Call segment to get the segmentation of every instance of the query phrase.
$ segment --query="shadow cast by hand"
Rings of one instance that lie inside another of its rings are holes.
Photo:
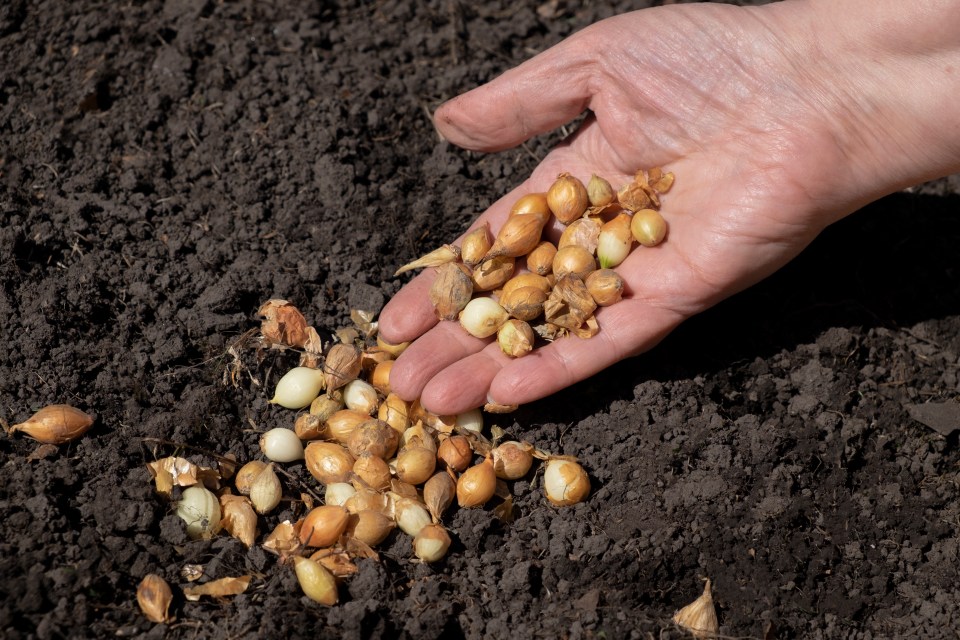
[[[826,330],[835,327],[870,329],[909,327],[919,322],[960,314],[960,266],[957,262],[957,248],[960,243],[960,195],[937,196],[902,192],[883,198],[826,229],[800,256],[772,276],[753,287],[688,320],[650,352],[622,362],[567,390],[520,410],[518,421],[528,415],[534,422],[572,422],[602,410],[614,400],[633,397],[633,388],[646,380],[670,381],[715,373],[739,361],[760,359],[813,342]]]

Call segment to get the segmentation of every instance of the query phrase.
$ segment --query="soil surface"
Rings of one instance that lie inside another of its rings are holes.
[[[242,375],[230,385],[231,345],[258,323],[256,309],[270,297],[291,300],[323,334],[348,325],[350,309],[379,310],[405,279],[391,276],[397,266],[457,236],[478,212],[521,180],[562,132],[492,156],[467,153],[438,140],[428,115],[440,102],[499,74],[591,22],[646,3],[498,2],[346,2],[173,0],[123,3],[6,0],[0,7],[0,283],[0,418],[13,425],[48,403],[68,403],[97,415],[91,432],[50,452],[20,434],[0,438],[0,625],[3,638],[129,637],[238,638],[680,638],[669,618],[711,579],[723,634],[748,638],[954,638],[960,623],[960,455],[958,451],[960,334],[959,181],[947,179],[885,198],[828,229],[804,254],[772,278],[687,323],[648,355],[619,365],[559,395],[488,421],[549,451],[577,455],[592,477],[594,493],[578,506],[558,510],[545,503],[537,473],[513,484],[515,520],[506,525],[487,510],[454,510],[446,519],[456,539],[447,560],[430,566],[411,560],[410,539],[398,532],[341,587],[342,604],[329,608],[308,601],[277,557],[224,536],[192,542],[170,506],[155,493],[145,463],[174,453],[211,466],[213,453],[258,458],[258,432],[292,423],[293,413],[268,404],[268,390],[294,361],[289,354],[241,352]],[[253,574],[248,592],[230,599],[187,602],[179,595],[184,564],[202,563],[206,579]],[[148,572],[161,575],[174,586],[176,623],[149,623],[136,604],[135,587]],[[302,512],[301,487],[319,489],[301,464],[284,465],[287,502],[259,522],[261,533]]]

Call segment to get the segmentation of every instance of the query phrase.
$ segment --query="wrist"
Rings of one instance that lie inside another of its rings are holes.
[[[800,0],[783,7],[806,12],[805,57],[809,57],[812,72],[819,76],[817,87],[823,108],[834,117],[834,134],[851,164],[852,177],[866,202],[907,186],[960,171],[960,116],[955,99],[960,93],[960,0],[918,0],[906,11],[898,0]]]

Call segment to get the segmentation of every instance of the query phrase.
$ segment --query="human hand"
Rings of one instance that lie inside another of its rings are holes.
[[[960,62],[955,35],[930,6],[893,28],[880,18],[897,15],[896,2],[851,0],[843,11],[854,18],[843,21],[831,4],[809,0],[746,8],[712,4],[672,6],[639,11],[599,22],[500,77],[443,105],[434,115],[438,129],[449,141],[472,150],[499,151],[566,123],[588,108],[592,113],[575,135],[551,151],[525,182],[490,207],[476,223],[488,222],[495,233],[520,195],[545,190],[563,170],[585,181],[596,172],[616,187],[629,181],[636,169],[661,166],[677,176],[661,210],[669,225],[667,241],[655,248],[637,247],[618,269],[625,282],[624,300],[595,313],[601,331],[591,339],[563,338],[514,361],[503,354],[496,343],[471,337],[455,322],[437,322],[428,295],[433,270],[420,274],[391,300],[380,315],[381,337],[392,343],[416,340],[392,367],[391,388],[407,400],[419,397],[425,407],[438,414],[458,413],[488,402],[523,404],[554,393],[622,359],[650,349],[683,320],[762,279],[796,256],[825,226],[874,199],[902,187],[957,170],[958,140],[937,132],[947,121],[958,80],[943,68]],[[923,32],[923,42],[911,40],[903,29]],[[546,233],[555,240],[562,229],[558,223]],[[911,92],[896,91],[909,80]],[[876,19],[863,21],[864,11]]]

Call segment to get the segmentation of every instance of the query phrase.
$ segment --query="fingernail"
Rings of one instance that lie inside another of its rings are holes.
[[[501,403],[495,400],[488,394],[487,399],[487,403],[483,408],[486,412],[499,414],[502,413],[509,413],[515,411],[518,407],[518,405]]]

